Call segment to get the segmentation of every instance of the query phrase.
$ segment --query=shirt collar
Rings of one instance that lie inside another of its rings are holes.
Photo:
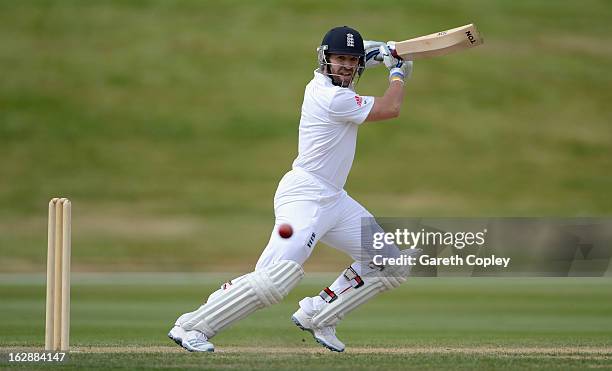
[[[332,79],[317,70],[315,70],[314,73],[314,80],[320,83],[331,85],[333,85],[331,80]]]
[[[332,84],[331,78],[324,74],[318,71],[318,69],[314,71],[314,79],[316,82],[330,86],[337,86]],[[355,91],[352,86],[344,88],[348,89],[354,92]]]

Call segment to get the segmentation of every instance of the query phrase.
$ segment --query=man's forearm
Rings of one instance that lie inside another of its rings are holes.
[[[376,98],[375,105],[373,109],[368,117],[367,121],[380,121],[395,118],[399,116],[404,94],[404,90],[403,83],[398,80],[394,81],[391,81],[383,96]]]
[[[393,114],[393,118],[399,116],[401,107],[403,101],[404,93],[404,82],[399,80],[395,80],[390,82],[389,86],[385,93],[383,97],[386,101],[386,105],[394,115]]]
[[[395,118],[399,116],[404,94],[404,88],[405,80],[410,78],[412,71],[412,62],[399,60],[389,55],[389,49],[382,45],[380,50],[385,52],[384,62],[386,66],[390,68],[389,81],[389,86],[384,95],[375,99],[374,105],[365,121],[380,121]]]

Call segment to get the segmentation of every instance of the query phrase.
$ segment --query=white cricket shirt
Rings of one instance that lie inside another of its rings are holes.
[[[373,106],[375,97],[367,96],[361,96],[349,88],[344,88],[333,85],[330,78],[316,71],[314,77],[306,87],[304,97],[299,128],[299,140],[298,155],[293,164],[293,168],[302,169],[323,180],[328,184],[340,190],[344,187],[355,155],[357,133],[359,125],[364,122]]]

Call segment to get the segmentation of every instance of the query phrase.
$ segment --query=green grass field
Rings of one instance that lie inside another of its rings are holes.
[[[306,279],[280,305],[260,311],[214,338],[217,351],[213,354],[193,354],[183,351],[165,336],[175,317],[197,305],[202,297],[231,275],[124,275],[83,275],[75,277],[73,289],[72,325],[71,341],[74,351],[66,368],[105,369],[115,367],[127,369],[150,368],[345,369],[365,368],[376,369],[456,370],[483,369],[515,370],[519,368],[544,370],[557,369],[612,369],[612,297],[612,280],[587,278],[541,279],[415,278],[397,290],[386,293],[352,313],[339,327],[338,334],[348,345],[344,354],[332,353],[316,344],[308,334],[297,329],[289,320],[298,300],[317,291],[334,277],[317,275]],[[0,283],[3,313],[0,319],[0,350],[40,349],[44,335],[44,290],[43,277],[22,276],[2,276]]]
[[[612,281],[608,279],[416,279],[357,310],[338,329],[348,347],[345,354],[330,354],[288,321],[299,297],[318,292],[332,277],[311,275],[280,305],[258,313],[215,338],[217,354],[183,353],[164,336],[176,315],[193,307],[223,280],[251,270],[268,239],[273,222],[272,200],[277,182],[289,168],[297,152],[297,130],[303,90],[316,66],[315,48],[328,28],[347,23],[371,39],[400,40],[474,22],[487,40],[483,47],[450,56],[416,62],[400,119],[361,128],[355,162],[347,186],[349,193],[377,216],[419,217],[560,216],[612,216],[612,89],[612,2],[604,0],[569,1],[514,0],[314,1],[111,0],[94,2],[75,0],[0,0],[0,354],[12,349],[40,349],[43,339],[47,201],[60,194],[73,201],[73,314],[71,362],[65,368],[81,369],[222,368],[283,369],[559,369],[612,369]],[[350,261],[341,254],[320,244],[305,267],[307,272],[337,272]],[[357,88],[363,95],[381,95],[388,84],[385,70],[366,71]],[[110,275],[106,272],[154,272],[142,275]],[[199,272],[205,275],[160,274],[156,272]],[[0,364],[0,368],[33,368],[37,366]]]

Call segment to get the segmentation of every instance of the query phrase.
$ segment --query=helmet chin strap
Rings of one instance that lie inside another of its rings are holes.
[[[350,81],[346,82],[345,83],[341,76],[342,75],[331,73],[331,63],[327,63],[327,68],[326,75],[330,77],[333,85],[345,88],[349,88],[354,90],[354,88],[357,84],[361,75],[357,72],[359,67],[355,68],[351,77]]]
[[[326,61],[323,63],[324,67],[324,73],[329,76],[331,80],[333,85],[345,88],[353,88],[356,84],[355,77],[360,75],[358,72],[360,66],[356,66],[353,71],[350,81],[346,82],[342,79],[342,75],[333,73],[331,72],[332,65],[338,65]]]

